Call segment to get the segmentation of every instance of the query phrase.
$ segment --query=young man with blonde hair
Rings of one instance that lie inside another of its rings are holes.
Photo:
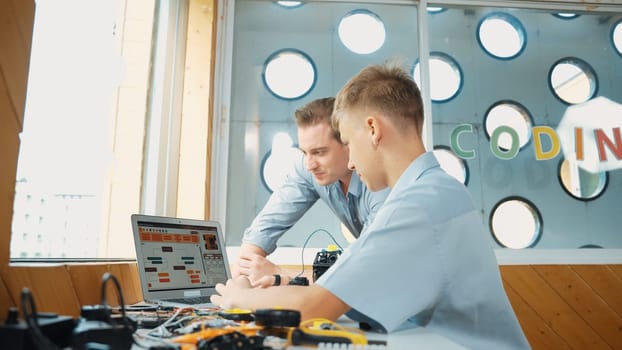
[[[392,64],[368,66],[349,81],[337,95],[333,117],[334,125],[340,130],[342,140],[349,150],[349,164],[371,191],[391,188],[390,193],[373,221],[316,283],[308,287],[290,286],[262,289],[249,289],[248,281],[237,279],[217,286],[218,295],[211,297],[214,302],[224,307],[240,307],[253,309],[278,306],[300,310],[303,318],[323,317],[335,320],[344,313],[353,312],[375,321],[389,332],[414,327],[424,327],[470,349],[529,349],[528,344],[505,293],[493,249],[482,227],[481,216],[464,186],[442,170],[432,152],[427,152],[422,141],[423,111],[419,89],[405,69]]]

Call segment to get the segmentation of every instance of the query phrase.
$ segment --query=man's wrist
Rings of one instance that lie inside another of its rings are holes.
[[[277,273],[278,274],[273,274],[274,279],[273,286],[286,285],[288,285],[293,278],[291,276],[279,274]]]
[[[280,286],[281,284],[281,275],[279,274],[275,274],[273,275],[274,279],[273,286]]]

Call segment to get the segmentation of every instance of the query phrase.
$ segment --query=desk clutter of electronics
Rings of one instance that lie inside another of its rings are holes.
[[[312,319],[301,321],[300,311],[277,308],[252,310],[236,309],[224,309],[216,307],[166,307],[155,305],[126,306],[122,296],[121,286],[115,276],[106,272],[101,286],[102,302],[98,305],[89,305],[81,307],[81,316],[76,320],[70,317],[37,312],[33,296],[27,288],[22,289],[21,304],[23,319],[19,319],[19,309],[11,308],[4,324],[0,325],[0,343],[3,349],[16,350],[123,350],[138,349],[161,350],[292,350],[314,348],[327,350],[332,349],[389,349],[385,341],[369,340],[360,328],[347,327],[326,319]],[[341,251],[319,252],[314,263],[313,280],[317,278],[334,262]],[[120,307],[111,307],[106,300],[106,284],[110,281],[116,286]]]

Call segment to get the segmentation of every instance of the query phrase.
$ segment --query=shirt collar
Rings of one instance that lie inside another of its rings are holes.
[[[396,183],[392,191],[395,189],[399,189],[401,186],[405,186],[417,180],[423,173],[432,168],[440,166],[433,152],[426,152],[415,159],[402,174]]]
[[[362,183],[359,177],[356,172],[357,171],[352,171],[352,173],[348,189],[348,193],[353,195],[357,197],[360,197],[362,190]]]

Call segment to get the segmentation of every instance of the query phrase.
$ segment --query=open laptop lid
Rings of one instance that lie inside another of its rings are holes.
[[[224,283],[231,275],[222,232],[218,222],[189,219],[133,214],[131,218],[139,273],[141,283],[143,298],[146,302],[161,303],[169,299],[189,298],[203,296],[209,296],[216,293],[214,288],[217,283]]]

